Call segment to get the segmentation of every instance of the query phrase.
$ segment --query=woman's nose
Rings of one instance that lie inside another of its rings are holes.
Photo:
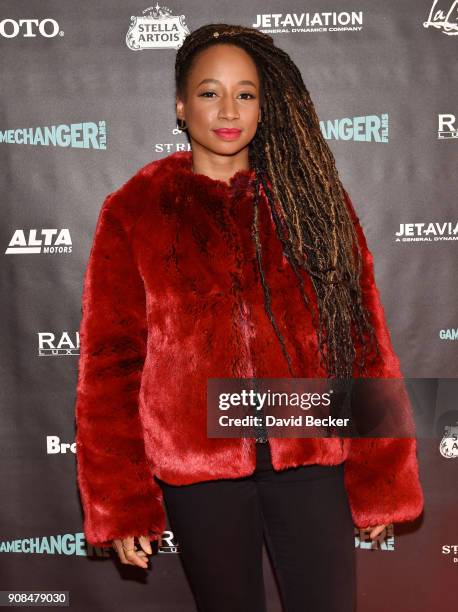
[[[236,101],[230,97],[224,97],[221,99],[221,103],[219,112],[219,116],[225,118],[234,118],[238,117],[238,110]]]

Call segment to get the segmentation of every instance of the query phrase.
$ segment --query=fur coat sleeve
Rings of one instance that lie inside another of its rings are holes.
[[[350,439],[350,449],[344,465],[345,482],[354,521],[358,527],[363,528],[383,524],[412,520],[421,514],[424,502],[418,467],[416,437],[384,438],[361,438]],[[368,247],[364,233],[349,196],[345,193],[347,205],[355,226],[362,253],[363,265],[361,276],[363,299],[372,315],[372,321],[380,347],[380,357],[375,368],[370,373],[370,377],[391,378],[402,378],[399,360],[393,348],[379,292],[375,282],[373,257]],[[401,420],[412,424],[409,431],[414,429],[411,407],[407,392],[401,382],[399,397],[393,398],[394,404]]]
[[[166,524],[161,490],[145,457],[142,427],[138,409],[138,400],[142,371],[146,353],[147,332],[145,294],[142,279],[135,264],[128,239],[128,228],[124,227],[117,212],[121,190],[107,196],[100,211],[84,280],[82,315],[80,327],[80,354],[75,412],[76,418],[77,476],[84,511],[84,531],[89,544],[105,547],[111,545],[113,539],[146,534],[150,540],[158,539]]]

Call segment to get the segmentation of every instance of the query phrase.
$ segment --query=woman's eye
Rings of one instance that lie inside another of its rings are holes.
[[[212,91],[206,91],[199,94],[199,97],[213,97],[213,95],[217,96],[216,92]],[[256,96],[248,92],[244,92],[238,95],[243,96],[249,96],[248,100],[249,99],[254,99]],[[246,99],[248,98],[244,98],[242,99]]]

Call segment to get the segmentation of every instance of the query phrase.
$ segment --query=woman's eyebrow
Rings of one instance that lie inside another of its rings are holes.
[[[221,84],[221,81],[217,80],[218,79],[206,78],[208,79],[204,79],[196,86],[199,86],[204,83],[214,82],[215,83]],[[255,83],[250,80],[242,80],[238,82],[238,84],[247,85],[251,85],[255,87],[256,87]]]

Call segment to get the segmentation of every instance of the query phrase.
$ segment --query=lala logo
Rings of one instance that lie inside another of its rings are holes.
[[[157,3],[155,7],[149,7],[142,11],[142,16],[131,16],[131,24],[126,35],[126,44],[132,50],[138,50],[156,48],[169,48],[178,49],[183,44],[185,36],[190,33],[188,28],[184,21],[185,15],[173,16],[171,10],[167,7],[160,7]]]
[[[425,28],[432,26],[440,30],[445,34],[450,35],[458,35],[458,0],[453,1],[448,11],[441,10],[436,8],[438,0],[434,0],[429,13],[428,20],[422,23]]]
[[[440,443],[439,448],[441,455],[446,458],[453,458],[453,459],[458,457],[458,426],[445,426],[445,433]]]

